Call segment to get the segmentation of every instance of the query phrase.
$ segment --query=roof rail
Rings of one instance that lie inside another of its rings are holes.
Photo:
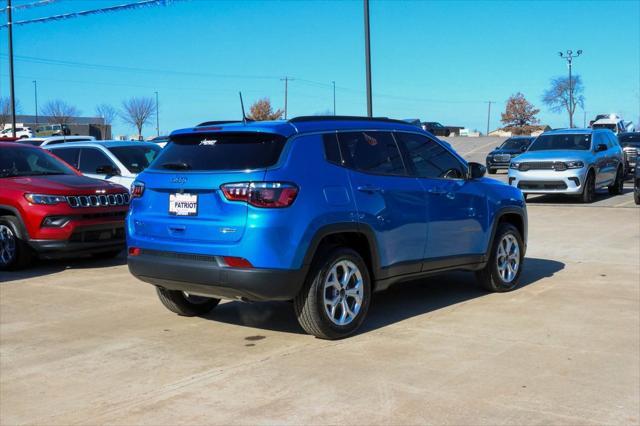
[[[287,121],[291,123],[303,122],[326,121],[378,121],[394,123],[399,124],[408,125],[410,124],[405,121],[383,117],[374,117],[352,116],[339,116],[332,115],[328,116],[301,116],[293,118]]]
[[[223,120],[219,121],[207,121],[196,125],[195,127],[205,126],[218,125],[225,124],[240,123],[244,122],[241,120]],[[252,121],[254,120],[248,119],[246,120],[248,121]]]

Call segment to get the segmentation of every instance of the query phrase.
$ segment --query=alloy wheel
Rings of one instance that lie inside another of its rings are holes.
[[[505,234],[503,237],[498,246],[496,260],[498,272],[501,279],[506,283],[511,283],[517,275],[520,265],[520,252],[519,243],[513,234]]]
[[[363,300],[364,288],[362,274],[358,267],[352,262],[348,260],[340,260],[333,264],[329,272],[326,276],[323,292],[325,312],[331,321],[336,325],[343,326],[350,324],[357,316],[361,309]]]
[[[13,232],[8,226],[4,225],[0,225],[0,264],[5,265],[5,266],[9,264],[14,260],[16,253],[16,240],[15,236]]]

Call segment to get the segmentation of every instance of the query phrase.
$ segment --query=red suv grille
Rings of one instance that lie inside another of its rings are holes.
[[[97,195],[93,195],[67,196],[66,198],[70,207],[75,208],[98,207],[128,205],[130,200],[130,195],[127,193],[117,193],[119,194]]]

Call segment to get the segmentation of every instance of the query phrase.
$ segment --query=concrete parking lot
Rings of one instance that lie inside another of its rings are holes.
[[[44,261],[25,271],[0,274],[0,424],[324,424],[640,424],[640,209],[634,205],[628,190],[617,198],[603,194],[588,207],[560,197],[534,197],[529,204],[529,246],[520,288],[508,294],[488,294],[476,287],[471,274],[455,273],[397,286],[375,296],[365,327],[354,337],[333,343],[302,334],[289,303],[255,303],[224,302],[205,318],[184,318],[173,315],[158,303],[153,287],[129,276],[124,257],[107,262],[90,260]],[[467,158],[478,162],[499,140],[458,138],[451,143]]]

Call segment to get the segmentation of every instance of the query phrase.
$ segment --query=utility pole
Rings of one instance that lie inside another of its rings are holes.
[[[38,122],[38,107],[37,88],[37,82],[35,79],[33,82],[34,86],[34,90],[35,106],[35,122],[37,128]]]
[[[156,128],[157,136],[160,136],[159,127],[159,106],[158,93],[159,92],[155,91],[156,103]]]
[[[584,118],[583,119],[583,127],[586,128],[587,128],[586,121],[587,123],[587,111],[583,109]]]
[[[569,69],[569,108],[570,128],[573,128],[573,116],[575,108],[574,109],[573,98],[572,71],[572,63],[573,59],[581,55],[583,50],[578,50],[575,55],[572,50],[567,50],[566,53],[558,52],[560,57],[567,60],[568,65]]]
[[[367,116],[372,118],[372,96],[371,73],[370,41],[369,7],[369,0],[364,0],[364,15],[365,49],[366,75],[366,85],[367,107]]]
[[[12,22],[12,0],[7,0],[7,5],[6,9],[7,13],[8,45],[9,63],[10,92],[10,96],[12,120],[12,133],[13,137],[16,137],[16,114],[15,107],[16,103],[15,101],[14,78],[13,49]]]
[[[335,81],[332,81],[333,91],[333,114],[335,117],[336,113],[336,92]]]
[[[486,134],[488,137],[490,130],[490,122],[491,108],[491,104],[496,102],[492,101],[486,101],[485,103],[489,104],[488,105],[488,109],[487,126],[487,130]]]
[[[284,107],[284,117],[285,121],[287,119],[288,107],[288,82],[295,80],[292,78],[290,78],[286,76],[280,80],[285,82]]]

